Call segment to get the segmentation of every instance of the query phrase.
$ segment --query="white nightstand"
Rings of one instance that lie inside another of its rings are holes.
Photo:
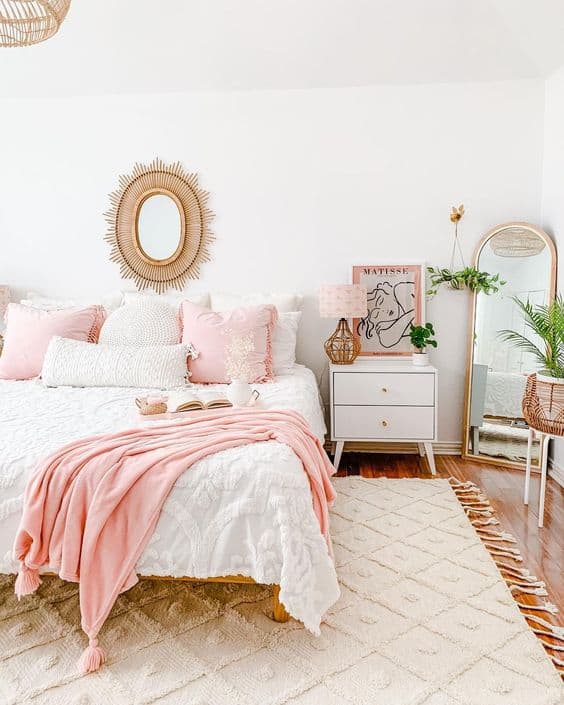
[[[361,441],[410,442],[417,443],[421,457],[426,453],[431,473],[436,474],[432,443],[437,439],[438,370],[432,366],[420,367],[412,365],[411,360],[379,360],[368,358],[356,360],[352,365],[330,365],[331,433],[331,440],[336,442],[334,465],[338,468],[345,441]]]

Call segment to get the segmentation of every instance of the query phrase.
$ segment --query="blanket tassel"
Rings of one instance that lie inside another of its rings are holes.
[[[19,601],[22,597],[33,593],[38,589],[42,582],[39,576],[38,570],[30,568],[22,561],[20,563],[20,568],[15,583],[15,593]]]
[[[96,671],[105,663],[106,657],[104,651],[98,644],[98,639],[92,636],[89,640],[89,646],[84,651],[79,660],[78,665],[80,672],[84,674]]]

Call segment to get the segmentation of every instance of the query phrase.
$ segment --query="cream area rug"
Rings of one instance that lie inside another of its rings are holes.
[[[78,606],[77,586],[47,577],[37,595],[17,602],[13,594],[13,577],[0,577],[0,703],[43,705],[132,705],[151,702],[163,705],[471,705],[555,705],[562,702],[562,681],[542,646],[524,620],[506,584],[447,480],[336,478],[338,496],[333,512],[332,526],[342,597],[327,615],[320,639],[310,635],[295,621],[281,625],[270,620],[270,588],[250,585],[191,585],[183,582],[143,581],[120,597],[101,634],[110,660],[100,671],[80,678],[74,668],[84,646]],[[487,516],[479,502],[468,501],[475,516]],[[501,556],[510,563],[512,552],[501,549]]]

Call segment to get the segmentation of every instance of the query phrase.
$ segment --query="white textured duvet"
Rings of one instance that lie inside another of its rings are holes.
[[[137,566],[139,575],[207,577],[238,574],[249,576],[258,582],[281,584],[280,598],[289,612],[316,633],[322,616],[339,595],[335,570],[313,511],[308,479],[297,457],[288,446],[272,441],[230,449],[213,455],[196,464],[180,477],[164,505],[157,527]],[[25,484],[39,460],[72,440],[152,422],[139,419],[133,400],[146,390],[115,388],[47,388],[37,381],[16,382],[0,380],[0,574],[18,570],[10,552],[20,517]],[[267,408],[293,408],[306,418],[316,435],[322,438],[325,428],[314,374],[297,365],[291,373],[280,376],[272,383],[256,386],[261,392],[260,404]]]

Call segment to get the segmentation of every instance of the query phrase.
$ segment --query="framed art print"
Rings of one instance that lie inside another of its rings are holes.
[[[353,283],[367,287],[368,314],[363,318],[353,320],[353,333],[361,346],[360,356],[409,356],[412,352],[410,340],[410,324],[419,325],[424,322],[425,270],[423,262],[414,264],[385,264],[353,266]]]

